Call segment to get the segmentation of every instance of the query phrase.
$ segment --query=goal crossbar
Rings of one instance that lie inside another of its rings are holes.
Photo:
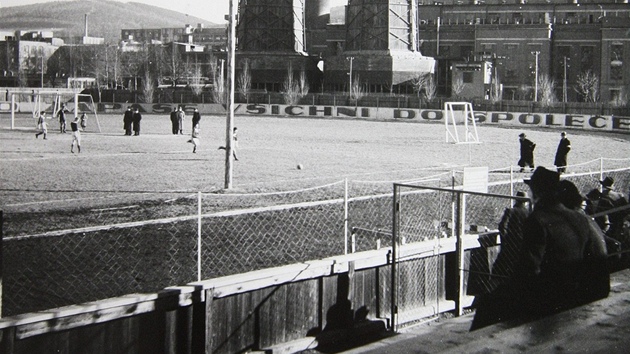
[[[56,116],[60,110],[64,108],[74,113],[74,118],[78,117],[80,113],[88,113],[93,114],[96,124],[97,132],[101,133],[101,127],[97,112],[97,108],[91,95],[74,92],[46,91],[33,91],[17,90],[11,92],[11,129],[15,129],[15,118],[17,103],[16,98],[26,95],[30,95],[30,107],[33,118],[39,118],[41,111],[50,111],[51,116]],[[43,102],[42,97],[52,97],[51,102]]]
[[[476,121],[471,102],[445,102],[444,109],[445,132],[446,136],[446,142],[453,142],[457,144],[472,143],[480,143],[476,126]],[[464,135],[461,139],[459,131],[463,125]]]

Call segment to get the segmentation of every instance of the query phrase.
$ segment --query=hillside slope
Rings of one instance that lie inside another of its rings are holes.
[[[84,32],[84,20],[86,13],[88,17],[88,35],[94,37],[104,37],[107,43],[117,43],[120,39],[121,28],[153,28],[184,27],[186,23],[195,26],[200,23],[207,27],[221,26],[199,18],[149,5],[131,2],[125,3],[103,0],[79,0],[75,1],[61,1],[39,4],[0,8],[0,30],[53,30],[56,37],[71,36],[82,36]]]

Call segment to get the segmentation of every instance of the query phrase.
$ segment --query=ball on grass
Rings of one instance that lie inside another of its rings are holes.
[[[298,164],[297,167],[298,170],[302,170],[303,169],[303,165],[302,164]]]

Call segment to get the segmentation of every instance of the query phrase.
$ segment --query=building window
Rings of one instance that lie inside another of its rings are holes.
[[[581,71],[585,72],[591,70],[589,71],[594,71],[595,61],[595,55],[594,57],[595,47],[593,46],[580,46],[580,63]]]
[[[516,70],[511,68],[505,70],[505,79],[510,82],[516,80],[517,78]]]
[[[461,46],[461,57],[465,59],[471,60],[473,57],[474,51],[474,47],[472,46]]]
[[[610,80],[623,80],[623,44],[612,44],[610,48]]]
[[[473,83],[474,81],[474,72],[472,72],[464,71],[463,73],[462,71],[463,78],[463,82],[466,83]]]

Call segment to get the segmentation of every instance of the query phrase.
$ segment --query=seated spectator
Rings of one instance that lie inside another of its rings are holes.
[[[593,250],[599,248],[592,243],[599,236],[594,234],[594,228],[582,212],[565,207],[560,200],[560,189],[559,174],[539,166],[529,180],[524,181],[530,187],[534,206],[533,211],[525,220],[523,232],[523,241],[518,262],[512,279],[497,288],[494,292],[475,300],[477,309],[471,330],[477,329],[500,321],[509,320],[527,321],[561,311],[593,300],[596,294],[601,297],[600,289],[591,289],[592,273],[600,274],[602,268],[592,269],[599,261],[591,261]]]

